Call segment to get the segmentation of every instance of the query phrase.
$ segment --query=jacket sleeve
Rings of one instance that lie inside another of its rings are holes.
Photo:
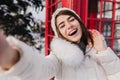
[[[24,43],[12,37],[11,36],[8,40],[12,43],[18,47],[20,47],[22,51],[21,57],[18,63],[17,63],[9,70],[1,73],[0,71],[0,76],[14,76],[20,79],[21,80],[48,80],[54,76],[57,72],[59,69],[59,64],[58,60],[55,55],[52,54],[48,56],[45,56],[39,53],[39,51],[36,51],[38,50],[32,48]]]
[[[105,70],[107,77],[108,75],[108,80],[120,80],[120,60],[112,50],[108,47],[105,51],[98,52],[98,54],[96,54],[97,58],[102,66],[103,66],[104,71]]]

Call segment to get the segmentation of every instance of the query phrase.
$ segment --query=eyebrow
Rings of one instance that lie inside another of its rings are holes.
[[[72,17],[74,16],[69,16],[67,20],[68,20]]]
[[[63,22],[63,21],[59,23],[58,27],[65,22]]]
[[[59,23],[58,27],[65,22],[63,21]],[[68,20],[72,17],[74,16],[70,16],[66,19]]]

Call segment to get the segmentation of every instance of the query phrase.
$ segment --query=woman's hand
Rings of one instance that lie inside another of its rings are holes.
[[[101,32],[99,32],[96,30],[89,30],[92,36],[94,44],[93,46],[99,53],[99,51],[103,51],[106,50],[106,47],[104,43],[103,42],[102,37],[100,33]]]
[[[4,70],[7,70],[11,68],[19,59],[19,55],[18,51],[14,49],[14,48],[10,46],[6,39],[6,35],[5,37],[3,30],[0,30],[0,68]]]

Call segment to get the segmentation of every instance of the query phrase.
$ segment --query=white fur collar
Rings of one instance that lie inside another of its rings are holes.
[[[54,37],[51,43],[51,51],[61,60],[64,65],[73,66],[73,67],[78,66],[80,65],[84,58],[83,52],[79,49],[81,48],[78,48],[78,46],[67,41],[59,38]]]

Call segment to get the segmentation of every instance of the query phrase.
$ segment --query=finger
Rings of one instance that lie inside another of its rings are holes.
[[[93,31],[96,35],[96,36],[100,35],[100,32],[96,30],[93,30]]]
[[[92,37],[93,41],[94,41],[98,40],[101,36],[100,37],[100,32],[94,29],[93,30],[89,30],[90,33]]]
[[[89,48],[90,47],[92,47],[92,45],[91,41],[88,41]]]
[[[96,35],[97,33],[93,30],[90,31],[93,38],[96,36],[98,35]]]
[[[91,32],[94,37],[99,37],[100,36],[100,32],[99,32],[96,30],[92,30]]]

